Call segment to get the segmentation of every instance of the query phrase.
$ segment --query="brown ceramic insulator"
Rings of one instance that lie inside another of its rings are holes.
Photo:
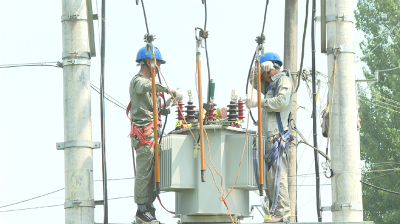
[[[186,113],[187,114],[186,117],[186,122],[189,123],[193,122],[196,118],[197,117],[193,114],[196,112],[195,109],[196,106],[192,104],[194,103],[189,101],[185,107],[187,108]]]
[[[212,108],[208,110],[207,115],[209,121],[213,121],[214,119],[214,111],[215,111],[213,102],[211,101]]]
[[[228,111],[227,109],[228,114],[227,117],[228,117],[228,121],[236,121],[238,116],[237,111],[238,113],[238,108],[237,110],[238,105],[233,101],[230,101],[230,104],[226,107],[228,107]]]
[[[238,118],[239,120],[243,120],[245,118],[244,115],[244,101],[238,101]]]
[[[180,120],[184,120],[183,112],[185,112],[185,110],[183,110],[183,105],[185,105],[181,102],[183,101],[179,101],[177,106],[177,110],[176,111],[178,115],[177,119]]]

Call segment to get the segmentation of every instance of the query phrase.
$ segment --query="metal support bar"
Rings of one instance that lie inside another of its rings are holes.
[[[98,201],[94,201],[95,205],[103,205],[104,204],[104,200],[96,200]]]
[[[77,147],[81,147],[92,148],[92,149],[96,148],[100,148],[100,142],[96,142],[82,141],[72,141],[70,142],[57,142],[56,144],[57,150],[64,150],[66,148]]]
[[[86,14],[82,14],[74,13],[73,14],[69,13],[67,14],[65,14],[61,16],[61,22],[62,22],[73,19],[74,18],[78,20],[87,20],[87,16]]]
[[[95,201],[93,200],[71,200],[69,201],[65,201],[64,205],[64,209],[69,208],[71,208],[75,206],[86,207],[95,207]]]
[[[62,67],[70,65],[84,65],[91,66],[91,63],[89,59],[86,59],[82,58],[80,59],[73,59],[63,60],[62,65]]]

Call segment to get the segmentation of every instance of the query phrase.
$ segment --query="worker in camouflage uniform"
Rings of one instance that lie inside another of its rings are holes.
[[[269,199],[269,205],[271,217],[265,220],[265,222],[281,222],[284,218],[288,218],[290,214],[290,203],[288,191],[288,180],[287,176],[288,170],[288,163],[287,159],[288,149],[288,145],[292,138],[289,129],[289,119],[292,106],[293,84],[291,78],[288,77],[285,72],[281,72],[281,67],[283,63],[280,58],[276,53],[268,52],[264,56],[260,56],[261,91],[265,97],[261,99],[262,115],[262,134],[267,137],[267,141],[265,145],[264,167],[268,170],[266,177],[267,186],[266,193]],[[251,102],[250,98],[246,98],[246,106],[249,108],[258,106],[256,98]],[[255,69],[254,74],[254,88],[257,89],[257,72]],[[250,85],[252,82],[252,74],[250,74]]]
[[[136,61],[140,67],[139,73],[132,78],[129,89],[131,103],[128,107],[132,123],[131,132],[131,143],[136,152],[136,163],[135,190],[134,195],[135,203],[139,205],[136,215],[136,223],[159,223],[155,217],[155,210],[153,203],[157,195],[154,182],[154,131],[153,114],[152,91],[152,87],[150,63],[151,52],[149,48],[147,54],[144,46],[138,52]],[[159,93],[165,92],[174,96],[176,100],[180,101],[183,97],[182,93],[156,83],[156,92]],[[157,47],[154,48],[158,68],[162,64],[166,63],[162,58],[161,54]],[[160,95],[157,97],[158,112],[162,106]],[[166,103],[169,104],[173,101],[170,96]],[[156,127],[161,129],[161,119]]]

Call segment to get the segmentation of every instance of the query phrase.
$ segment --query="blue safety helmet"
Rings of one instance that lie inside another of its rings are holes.
[[[139,62],[138,63],[144,59],[152,58],[151,57],[151,53],[152,55],[150,48],[148,50],[148,54],[146,54],[146,50],[145,47],[143,47],[138,51],[137,55],[136,62]],[[161,61],[161,64],[165,64],[167,62],[163,60],[160,52],[158,48],[154,46],[155,56],[156,59]]]
[[[280,66],[278,67],[282,67],[283,63],[278,54],[272,52],[268,52],[263,55],[265,56],[260,55],[259,58],[260,56],[260,63],[262,63],[266,61],[272,61],[274,64],[274,68],[276,63],[278,65]]]

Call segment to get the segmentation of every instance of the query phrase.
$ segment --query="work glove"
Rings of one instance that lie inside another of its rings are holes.
[[[173,95],[176,101],[181,101],[183,98],[183,93],[182,93],[179,91],[174,89],[170,89],[169,91],[171,96],[172,95]]]
[[[273,67],[273,63],[270,61],[267,61],[263,62],[260,66],[261,70],[260,74],[263,74],[264,72],[268,72],[267,73],[276,68]]]
[[[251,99],[252,98],[246,98],[245,101],[246,106],[248,109],[253,108],[258,106],[258,102],[257,99],[253,98],[252,102]]]

